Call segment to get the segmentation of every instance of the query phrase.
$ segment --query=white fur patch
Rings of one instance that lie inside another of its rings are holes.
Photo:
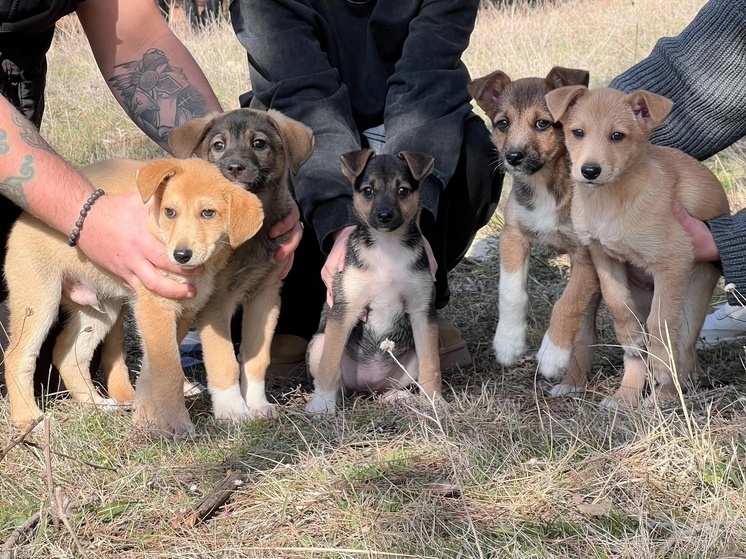
[[[214,414],[216,418],[220,420],[237,422],[249,418],[249,410],[242,397],[240,388],[237,384],[226,389],[219,389],[211,388],[209,389],[212,401]]]
[[[311,401],[308,402],[305,408],[306,412],[314,416],[332,416],[336,414],[336,403],[339,392],[337,390],[326,392],[316,390]]]
[[[549,380],[557,380],[562,377],[569,364],[571,356],[571,348],[563,348],[556,346],[549,338],[547,334],[542,339],[542,344],[537,354],[540,375]]]
[[[569,384],[558,384],[551,388],[550,393],[550,397],[557,397],[581,391],[579,388]]]
[[[524,270],[516,272],[509,272],[501,267],[499,285],[499,319],[493,342],[493,348],[499,363],[506,366],[515,364],[518,358],[526,352],[526,314],[528,306],[528,297],[526,291],[527,260]]]
[[[279,414],[275,406],[268,402],[266,396],[265,385],[265,381],[253,381],[242,378],[242,391],[244,400],[249,410],[249,418],[276,418]]]

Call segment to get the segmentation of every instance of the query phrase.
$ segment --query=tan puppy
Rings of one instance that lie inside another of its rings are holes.
[[[248,418],[277,416],[277,409],[267,401],[265,390],[266,371],[270,363],[270,347],[279,314],[281,282],[278,275],[285,263],[275,261],[274,255],[284,238],[270,239],[268,233],[270,227],[289,214],[294,203],[289,189],[289,172],[296,173],[313,151],[313,135],[310,128],[273,110],[265,111],[239,109],[190,121],[172,131],[169,140],[174,155],[185,157],[195,154],[212,163],[230,180],[240,187],[257,195],[262,203],[265,215],[264,225],[258,234],[238,248],[218,276],[215,292],[208,305],[199,313],[197,321],[206,369],[212,381],[209,387],[215,416],[220,419],[237,421]],[[243,316],[239,368],[231,337],[231,319],[239,305],[243,305]]]
[[[561,127],[556,125],[546,105],[545,96],[550,90],[569,85],[589,85],[589,72],[554,66],[545,78],[524,78],[513,81],[503,72],[497,71],[471,82],[468,87],[470,93],[489,118],[493,127],[493,139],[500,153],[502,168],[512,176],[513,181],[504,216],[505,222],[500,238],[499,320],[492,345],[499,363],[512,366],[526,351],[527,310],[528,304],[527,286],[530,256],[533,245],[539,242],[570,255],[572,270],[569,283],[553,309],[550,324],[538,353],[539,371],[547,379],[558,379],[569,364],[571,369],[564,381],[553,388],[552,395],[563,394],[584,387],[596,340],[595,318],[600,294],[596,274],[586,247],[580,243],[573,229],[570,214],[573,187],[569,175],[569,162]],[[575,344],[576,335],[581,335],[582,343]],[[578,349],[573,356],[573,346]]]
[[[176,280],[192,282],[197,290],[196,298],[179,301],[162,298],[139,286],[135,293],[124,287],[120,279],[89,261],[79,248],[69,248],[66,237],[25,212],[19,219],[9,237],[5,271],[9,292],[10,338],[6,360],[6,379],[14,424],[21,428],[42,414],[34,400],[33,379],[36,358],[42,343],[57,317],[60,306],[70,316],[56,343],[53,358],[67,389],[77,401],[97,405],[110,403],[98,394],[90,379],[89,366],[93,352],[112,327],[117,326],[105,345],[103,364],[109,375],[110,395],[115,398],[131,399],[132,390],[122,356],[120,312],[124,303],[131,300],[142,341],[144,357],[135,397],[134,424],[149,427],[168,435],[183,436],[193,433],[194,429],[184,403],[183,378],[177,342],[177,331],[185,332],[189,322],[210,297],[217,271],[224,266],[232,250],[257,232],[263,221],[263,213],[257,196],[238,190],[212,166],[198,159],[183,160],[163,159],[148,163],[123,160],[104,161],[81,169],[94,186],[105,189],[110,195],[138,189],[145,203],[153,197],[155,206],[150,225],[152,233],[164,241],[170,260],[182,267],[203,266],[204,272],[194,276],[173,276]],[[61,287],[66,280],[75,282],[94,297],[93,305],[80,305],[63,296]]]
[[[581,86],[571,86],[547,93],[546,100],[552,116],[564,126],[566,143],[571,159],[571,177],[575,185],[572,208],[573,223],[581,241],[587,244],[598,273],[604,300],[612,316],[617,337],[624,349],[624,374],[620,388],[603,402],[608,407],[637,405],[651,370],[653,382],[651,398],[672,399],[677,393],[673,371],[682,383],[689,381],[697,372],[696,341],[720,273],[711,263],[694,263],[691,241],[673,214],[672,203],[676,199],[695,217],[706,220],[729,213],[728,199],[718,180],[706,166],[678,150],[649,144],[650,132],[664,121],[673,105],[670,100],[646,91],[638,91],[628,95],[616,90],[604,88],[591,90]],[[652,276],[654,287],[652,301],[638,301],[631,295],[626,268],[628,262]]]
[[[433,403],[441,396],[441,380],[434,278],[430,269],[424,239],[419,227],[420,207],[420,185],[433,172],[434,158],[422,153],[402,151],[395,155],[375,155],[371,148],[342,154],[342,173],[352,182],[354,210],[358,226],[347,239],[344,269],[334,275],[332,286],[333,306],[325,305],[318,333],[314,335],[308,348],[307,363],[315,385],[314,398],[306,405],[306,411],[314,415],[334,415],[343,388],[361,392],[393,390],[392,398],[397,398],[405,387],[417,382],[423,396]]]

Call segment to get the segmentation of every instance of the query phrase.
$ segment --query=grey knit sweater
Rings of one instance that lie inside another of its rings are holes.
[[[652,135],[651,140],[656,143],[678,148],[703,161],[746,135],[746,104],[743,99],[746,89],[746,0],[710,0],[687,27],[677,37],[660,39],[649,56],[613,80],[609,86],[628,92],[645,89],[667,97],[675,102],[671,115]],[[708,224],[720,252],[723,272],[726,282],[735,284],[742,305],[746,296],[746,209],[733,215],[710,220]],[[736,297],[730,295],[730,303],[737,303]]]

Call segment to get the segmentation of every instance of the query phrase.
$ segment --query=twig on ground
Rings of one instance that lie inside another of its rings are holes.
[[[239,487],[243,485],[242,474],[240,470],[230,471],[229,469],[224,479],[198,502],[179,524],[185,527],[192,528],[197,524],[207,519],[219,508],[225,504],[235,490]]]
[[[24,442],[26,438],[40,422],[44,420],[44,416],[43,415],[31,422],[27,428],[21,433],[13,437],[10,442],[0,453],[0,462],[4,459],[7,454],[16,446]]]

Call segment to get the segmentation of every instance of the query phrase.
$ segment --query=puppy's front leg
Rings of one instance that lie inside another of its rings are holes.
[[[422,394],[428,398],[431,402],[435,403],[441,398],[442,384],[439,353],[437,317],[434,307],[430,311],[420,310],[410,313],[410,319],[412,327],[416,354],[419,365],[418,382]]]
[[[578,364],[569,365],[574,343],[581,328],[589,323],[584,321],[595,294],[600,292],[597,274],[589,253],[586,247],[579,247],[571,256],[571,266],[570,279],[561,296],[556,302],[552,310],[549,327],[543,339],[541,347],[538,353],[539,371],[548,380],[557,380],[568,366],[572,367]],[[575,369],[572,381],[580,381],[581,371]]]
[[[624,350],[624,372],[621,385],[613,395],[602,400],[601,405],[608,408],[617,408],[621,406],[634,407],[638,404],[647,378],[647,370],[645,356],[645,344],[644,327],[628,287],[627,280],[626,265],[608,255],[597,241],[592,241],[590,251],[598,276],[604,300],[612,318],[617,339]]]
[[[323,415],[333,416],[336,412],[336,403],[342,387],[341,370],[342,357],[349,337],[358,319],[360,313],[352,309],[343,301],[334,300],[334,304],[328,311],[326,319],[326,326],[323,334],[317,334],[314,338],[314,347],[309,346],[309,354],[321,351],[318,360],[318,369],[316,365],[317,361],[315,356],[308,360],[309,371],[314,379],[314,396],[305,408],[308,413],[318,416]],[[320,349],[318,343],[324,344]]]
[[[135,317],[141,334],[143,350],[143,366],[136,385],[133,420],[137,426],[153,429],[165,435],[180,438],[193,436],[196,432],[185,405],[183,389],[184,373],[181,365],[177,337],[177,325],[179,318],[176,303],[167,299],[157,298],[145,289],[140,288],[135,306]]]
[[[526,317],[528,306],[527,283],[530,254],[532,245],[530,240],[516,225],[506,224],[500,236],[500,270],[499,283],[498,322],[493,341],[493,348],[498,362],[506,366],[513,365],[526,350],[526,334],[527,326]]]
[[[202,345],[203,357],[207,375],[208,387],[212,401],[214,414],[217,419],[237,422],[249,418],[249,410],[241,394],[239,366],[232,341],[230,325],[237,303],[234,299],[229,298],[219,303],[214,299],[197,314],[197,325]]]

